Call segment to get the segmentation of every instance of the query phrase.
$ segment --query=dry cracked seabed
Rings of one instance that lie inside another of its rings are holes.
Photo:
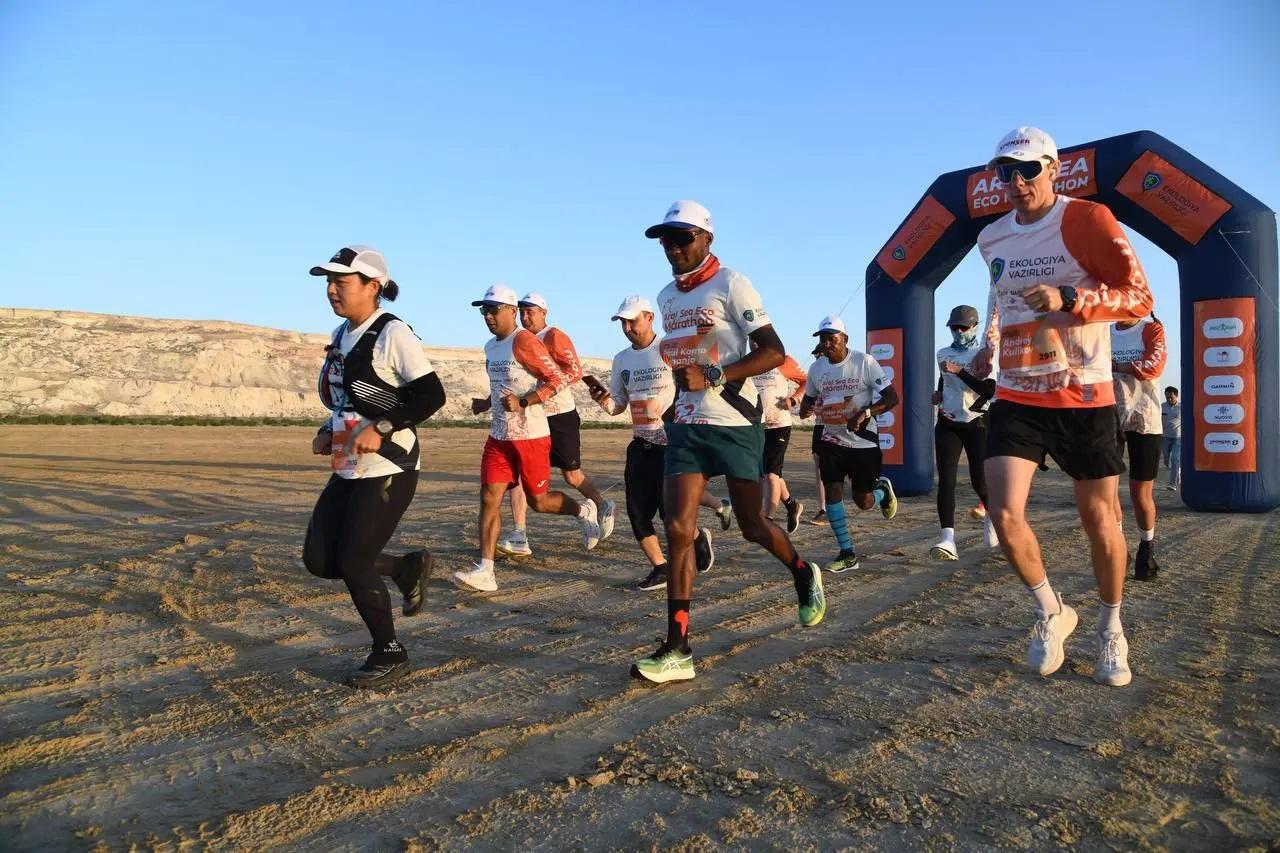
[[[585,556],[570,523],[532,519],[533,559],[499,565],[500,592],[471,597],[446,584],[447,572],[472,557],[480,430],[424,431],[430,462],[394,547],[427,544],[439,561],[424,614],[398,623],[416,670],[385,693],[355,693],[340,681],[365,652],[367,637],[342,586],[306,575],[298,559],[303,528],[326,471],[307,451],[310,430],[281,428],[5,427],[0,483],[0,846],[17,849],[218,847],[344,849],[625,848],[1262,848],[1280,844],[1277,601],[1280,537],[1276,515],[1204,515],[1187,512],[1170,492],[1157,492],[1165,570],[1156,584],[1129,586],[1125,614],[1136,678],[1130,688],[1106,689],[1091,681],[1092,588],[1066,479],[1056,471],[1041,475],[1032,508],[1056,585],[1083,613],[1062,671],[1045,681],[1021,669],[1031,603],[1000,558],[981,549],[978,523],[961,519],[959,562],[929,560],[936,522],[931,496],[908,498],[892,523],[870,513],[853,518],[863,569],[826,579],[831,610],[819,628],[797,628],[791,584],[779,566],[731,535],[717,535],[717,567],[699,579],[692,621],[700,675],[689,683],[650,689],[627,678],[627,666],[664,632],[663,596],[624,589],[644,571],[624,519],[612,540]],[[602,488],[621,477],[626,432],[587,431],[585,463]],[[821,561],[835,551],[827,528],[801,527],[800,549]],[[806,433],[790,457],[793,487],[811,494]]]

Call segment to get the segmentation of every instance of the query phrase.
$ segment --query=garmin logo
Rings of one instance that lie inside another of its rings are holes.
[[[1238,404],[1219,403],[1206,406],[1203,411],[1204,420],[1209,424],[1216,425],[1231,425],[1243,423],[1245,415],[1245,410],[1243,406]]]
[[[1205,435],[1203,442],[1204,447],[1207,451],[1215,453],[1239,453],[1243,451],[1245,443],[1244,436],[1236,432],[1212,432]]]
[[[1244,323],[1240,318],[1228,317],[1208,320],[1203,323],[1203,333],[1206,338],[1213,339],[1226,339],[1238,337],[1244,333]]]
[[[878,361],[885,361],[893,358],[895,354],[895,349],[893,345],[889,343],[880,343],[872,346],[869,354]]]
[[[1215,347],[1208,348],[1204,351],[1203,360],[1204,364],[1209,367],[1234,367],[1242,364],[1244,353],[1241,347],[1235,346]]]
[[[1242,394],[1244,390],[1244,381],[1242,377],[1231,375],[1214,375],[1206,378],[1203,383],[1204,392],[1211,396],[1236,396]]]

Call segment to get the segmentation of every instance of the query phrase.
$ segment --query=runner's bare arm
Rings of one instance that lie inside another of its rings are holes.
[[[784,347],[773,325],[766,325],[748,335],[757,345],[756,349],[747,353],[744,358],[731,364],[722,365],[727,381],[743,380],[766,372],[783,364],[786,356]]]

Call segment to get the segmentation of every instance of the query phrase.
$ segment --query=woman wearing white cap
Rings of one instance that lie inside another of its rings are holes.
[[[439,410],[446,400],[443,386],[410,327],[380,307],[381,300],[395,300],[399,290],[381,254],[363,245],[342,248],[327,263],[311,268],[311,276],[326,276],[328,298],[334,313],[345,320],[334,332],[319,379],[320,397],[332,415],[313,440],[313,453],[331,456],[333,472],[313,511],[304,543],[304,564],[311,573],[329,579],[342,578],[373,639],[372,653],[348,681],[356,687],[375,687],[393,680],[408,672],[407,653],[396,637],[388,594],[382,578],[391,576],[404,596],[403,614],[415,615],[423,605],[423,586],[432,561],[425,549],[397,557],[382,552],[415,494],[421,455],[414,426]]]

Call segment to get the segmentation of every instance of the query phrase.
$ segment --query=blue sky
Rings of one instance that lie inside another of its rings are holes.
[[[790,351],[803,355],[817,319],[843,306],[855,340],[862,342],[864,268],[937,174],[985,161],[998,138],[1016,124],[1039,124],[1064,146],[1138,129],[1160,131],[1274,208],[1280,204],[1280,64],[1273,44],[1280,31],[1280,3],[1086,3],[1036,7],[944,2],[893,4],[812,3],[788,10],[776,3],[639,4],[240,2],[186,3],[8,0],[0,5],[0,224],[16,259],[0,292],[0,305],[238,321],[305,331],[327,331],[335,324],[319,283],[305,272],[347,242],[383,249],[404,292],[394,308],[431,345],[479,346],[487,333],[471,302],[494,280],[547,295],[553,317],[588,355],[610,355],[626,343],[608,318],[626,293],[656,294],[668,276],[659,248],[641,236],[675,198],[698,198],[716,217],[718,255],[755,281]],[[973,252],[938,292],[939,324],[957,301],[984,305],[986,273]],[[1167,256],[1137,240],[1160,306],[1177,301],[1176,268]]]

